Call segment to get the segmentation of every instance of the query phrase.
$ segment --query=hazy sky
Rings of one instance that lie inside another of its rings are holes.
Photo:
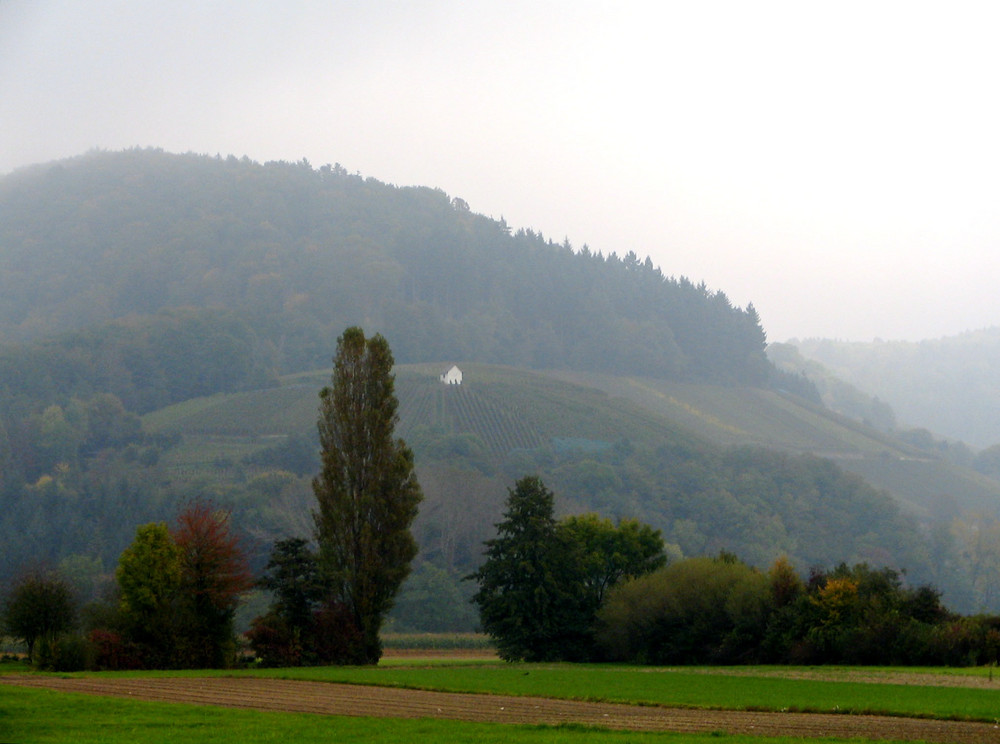
[[[153,146],[175,151],[334,163],[390,183],[434,186],[466,200],[472,209],[595,251],[650,255],[666,274],[704,281],[742,306],[753,301],[771,340],[818,336],[863,340],[930,338],[1000,324],[1000,125],[998,11],[987,2],[640,2],[450,1],[192,2],[0,0],[0,171],[100,149]]]

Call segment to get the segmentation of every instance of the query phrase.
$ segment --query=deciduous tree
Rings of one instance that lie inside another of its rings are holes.
[[[585,585],[595,609],[603,602],[606,591],[623,579],[637,577],[659,569],[667,563],[661,532],[636,520],[623,520],[616,526],[609,519],[590,513],[571,516],[559,522],[559,529],[565,531],[582,552],[581,559]]]
[[[143,666],[219,667],[228,665],[234,649],[233,617],[241,594],[253,586],[246,558],[230,528],[228,513],[199,502],[186,507],[179,515],[173,532],[163,523],[151,523],[139,527],[134,541],[121,555],[116,575],[120,594],[120,610],[126,639],[139,644],[144,655]]]
[[[121,554],[116,572],[116,577],[120,595],[120,609],[126,635],[142,647],[144,655],[143,664],[150,667],[170,665],[174,656],[177,609],[182,571],[181,550],[174,541],[166,524],[161,522],[142,525],[137,528],[135,539]]]
[[[361,328],[351,327],[338,340],[331,385],[322,389],[319,423],[322,469],[312,484],[318,505],[314,517],[321,562],[329,588],[329,600],[344,603],[362,636],[362,663],[376,663],[382,654],[379,630],[418,549],[410,531],[422,494],[416,478],[412,452],[402,439],[394,437],[398,403],[394,393],[393,358],[386,339],[378,334],[367,340]]]
[[[4,605],[3,619],[7,632],[17,638],[23,639],[27,646],[29,662],[33,659],[35,643],[41,639],[53,639],[59,633],[66,631],[72,626],[75,616],[75,610],[71,590],[67,582],[53,573],[37,570],[26,574],[16,581]]]
[[[230,513],[199,502],[189,506],[181,512],[172,537],[180,552],[181,626],[179,652],[183,666],[218,668],[229,665],[234,653],[233,619],[241,595],[253,586],[246,557],[230,527]]]

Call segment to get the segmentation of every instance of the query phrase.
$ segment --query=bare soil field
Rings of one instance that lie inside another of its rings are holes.
[[[0,684],[11,684],[69,692],[122,697],[145,700],[332,715],[413,718],[433,718],[509,724],[580,724],[619,730],[690,732],[719,732],[781,736],[889,739],[965,744],[1000,743],[1000,726],[992,724],[925,720],[893,717],[697,710],[556,700],[546,698],[448,693],[317,682],[250,678],[162,679],[59,678],[29,675],[0,676]]]

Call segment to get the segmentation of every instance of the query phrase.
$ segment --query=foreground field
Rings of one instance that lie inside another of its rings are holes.
[[[252,674],[302,680],[390,686],[453,692],[469,692],[678,707],[785,712],[844,713],[994,722],[1000,710],[1000,683],[991,682],[986,669],[975,673],[949,673],[849,668],[666,668],[608,665],[532,664],[452,664],[412,659],[405,664],[363,668],[339,667],[262,670]]]
[[[361,717],[383,716],[398,719],[438,719],[479,723],[587,727],[613,730],[791,737],[795,740],[817,737],[844,739],[944,742],[976,744],[1000,741],[1000,729],[996,724],[873,716],[705,710],[562,700],[549,698],[441,692],[293,680],[252,678],[128,677],[84,676],[72,678],[34,675],[0,677],[2,683],[66,693],[84,693],[143,701],[171,702],[270,711]],[[15,732],[7,731],[5,741],[20,741]]]

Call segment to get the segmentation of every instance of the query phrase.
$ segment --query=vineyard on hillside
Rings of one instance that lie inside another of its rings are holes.
[[[544,436],[527,415],[513,409],[509,402],[502,401],[485,388],[472,385],[444,385],[435,379],[423,378],[410,378],[399,384],[400,414],[400,434],[408,439],[421,429],[447,436],[470,434],[478,439],[490,456],[501,458],[513,450],[538,448],[546,443]]]

